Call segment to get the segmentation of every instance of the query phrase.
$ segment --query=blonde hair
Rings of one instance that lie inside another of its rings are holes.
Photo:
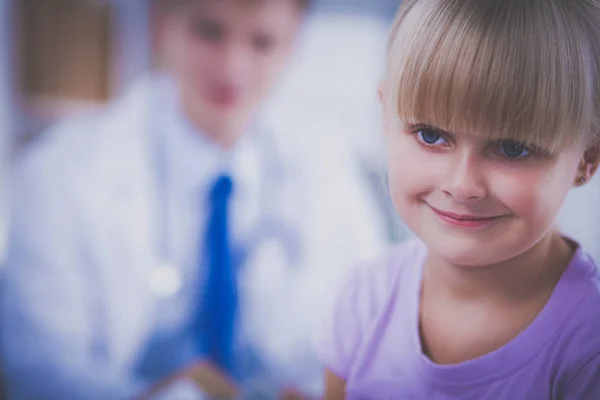
[[[396,17],[388,46],[386,69],[382,87],[386,105],[403,120],[427,124],[452,132],[466,132],[492,138],[512,138],[553,151],[581,140],[586,146],[597,143],[600,136],[600,0],[404,0]]]

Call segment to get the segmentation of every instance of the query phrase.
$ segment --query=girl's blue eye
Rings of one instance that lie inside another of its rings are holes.
[[[503,140],[500,144],[498,149],[501,155],[511,159],[525,158],[531,154],[531,150],[522,144],[516,141],[512,140]]]
[[[442,145],[448,143],[441,134],[435,131],[430,129],[426,129],[422,128],[417,130],[416,133],[420,141],[428,145]]]

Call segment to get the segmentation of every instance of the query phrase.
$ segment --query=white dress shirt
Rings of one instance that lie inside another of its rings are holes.
[[[260,223],[261,214],[260,195],[263,191],[261,168],[267,168],[259,158],[258,133],[250,131],[231,149],[224,149],[207,139],[203,133],[194,128],[176,106],[177,102],[173,94],[172,98],[165,102],[166,106],[154,133],[154,156],[157,161],[157,196],[155,204],[155,213],[166,227],[157,235],[159,256],[164,262],[157,270],[152,283],[157,299],[154,320],[154,332],[140,361],[140,372],[149,380],[156,380],[185,367],[197,358],[193,348],[194,335],[191,328],[202,290],[205,270],[202,259],[205,232],[208,214],[208,195],[214,182],[220,175],[227,174],[232,178],[234,189],[232,194],[231,221],[233,248],[242,248],[252,237]],[[246,360],[246,369],[253,369],[248,374],[260,373],[259,366],[241,334],[236,343],[239,350],[236,358]]]

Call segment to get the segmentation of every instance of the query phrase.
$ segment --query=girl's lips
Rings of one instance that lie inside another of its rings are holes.
[[[489,226],[493,224],[504,217],[506,215],[490,216],[483,216],[460,214],[439,210],[431,206],[429,206],[436,215],[444,222],[454,226],[469,228],[480,228]]]

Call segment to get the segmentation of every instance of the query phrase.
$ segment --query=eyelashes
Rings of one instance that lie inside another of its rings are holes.
[[[508,141],[504,140],[499,143],[498,150],[499,153],[507,158],[512,159],[516,159],[525,158],[533,154],[533,151],[523,144],[513,140]]]
[[[491,141],[487,147],[490,149],[492,154],[502,157],[507,160],[512,161],[522,161],[534,157],[538,157],[545,156],[549,154],[538,147],[526,144],[520,141],[512,139],[502,139]],[[421,124],[412,126],[410,131],[418,143],[429,148],[438,148],[442,149],[451,146],[453,140],[452,135],[440,129]]]
[[[419,141],[426,145],[430,146],[445,145],[450,143],[444,138],[443,134],[431,128],[427,128],[423,127],[414,131],[414,133]]]

